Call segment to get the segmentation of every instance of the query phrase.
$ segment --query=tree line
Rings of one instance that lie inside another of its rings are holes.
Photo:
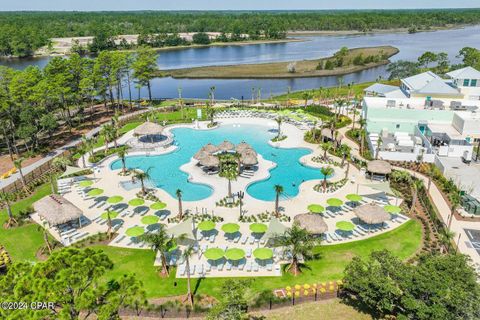
[[[432,71],[440,75],[443,75],[448,72],[468,66],[472,67],[480,71],[480,50],[470,47],[463,47],[456,57],[461,59],[463,63],[457,64],[451,64],[447,53],[443,52],[436,53],[429,51],[425,52],[415,61],[400,60],[390,64],[386,70],[390,73],[389,80],[406,78],[426,71]]]
[[[137,88],[139,97],[141,88],[146,87],[151,101],[151,87],[150,83],[157,70],[157,54],[153,49],[142,48],[133,53],[114,51],[103,51],[95,59],[85,58],[73,53],[69,58],[54,57],[43,70],[35,66],[30,66],[23,70],[17,70],[6,67],[0,67],[0,124],[2,128],[0,133],[12,159],[19,156],[18,145],[23,145],[24,149],[32,154],[41,149],[42,141],[51,140],[59,127],[64,126],[70,130],[79,125],[84,123],[86,118],[94,114],[94,106],[99,102],[103,104],[106,110],[116,107],[121,108],[132,105],[133,95],[132,88]]]
[[[107,34],[107,38],[122,34],[140,34],[144,36],[160,34],[176,34],[182,32],[219,32],[230,36],[230,40],[234,40],[241,35],[248,35],[248,39],[257,39],[261,37],[272,39],[284,38],[287,30],[356,30],[364,32],[376,29],[408,28],[412,30],[422,30],[451,25],[480,24],[480,9],[444,9],[442,10],[412,10],[308,11],[226,12],[216,11],[194,12],[156,12],[150,11],[128,12],[6,12],[0,13],[0,55],[30,56],[36,49],[49,44],[49,38],[61,37],[94,36],[100,38]]]

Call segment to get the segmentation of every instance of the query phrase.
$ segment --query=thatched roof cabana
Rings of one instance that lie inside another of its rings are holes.
[[[201,150],[197,152],[193,157],[193,158],[197,160],[201,160],[211,155],[207,152],[203,150]]]
[[[300,214],[294,217],[294,222],[298,223],[300,227],[306,229],[309,233],[314,234],[320,234],[324,233],[328,231],[328,227],[324,220],[320,215],[316,214]]]
[[[226,140],[217,146],[220,151],[225,151],[223,152],[234,150],[235,146],[234,144]]]
[[[368,163],[367,167],[367,171],[371,173],[378,174],[387,175],[391,173],[392,172],[391,165],[387,161],[379,160],[373,160]]]
[[[216,157],[212,155],[210,155],[200,160],[200,164],[203,166],[208,167],[215,167],[219,165],[220,164],[220,160]]]
[[[204,151],[211,154],[217,152],[218,150],[218,148],[214,145],[210,143],[208,143],[208,144],[204,146],[199,150]]]
[[[390,219],[390,215],[384,209],[378,205],[373,203],[369,203],[371,204],[366,204],[358,207],[354,209],[355,215],[361,220],[368,224],[375,224],[382,223]]]
[[[38,214],[42,218],[46,220],[50,226],[53,226],[66,223],[80,218],[83,214],[82,210],[81,210],[69,201],[63,197],[55,194],[47,196],[39,200],[33,204],[34,209]]]
[[[134,135],[137,136],[160,135],[163,131],[164,129],[161,125],[151,122],[147,121],[136,128],[134,130]]]
[[[333,141],[335,140],[335,132],[334,133],[332,137],[332,132],[329,128],[325,128],[321,130],[321,136]],[[337,134],[336,140],[339,141],[343,139],[344,138],[343,134],[339,133]]]
[[[242,142],[236,146],[235,150],[239,153],[241,153],[245,150],[248,149],[252,149],[252,147],[247,143],[243,141],[244,142]]]
[[[245,165],[248,166],[254,165],[258,164],[258,160],[257,156],[253,153],[243,153],[240,158],[240,162]]]

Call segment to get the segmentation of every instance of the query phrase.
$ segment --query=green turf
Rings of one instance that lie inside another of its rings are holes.
[[[421,225],[417,222],[412,220],[392,231],[365,240],[330,246],[320,246],[315,249],[315,253],[319,254],[319,258],[307,263],[308,268],[304,268],[302,274],[296,277],[286,273],[280,277],[253,277],[252,289],[261,290],[278,288],[290,285],[320,282],[339,279],[343,277],[343,271],[345,267],[354,256],[366,257],[373,250],[387,249],[400,258],[405,259],[413,255],[419,248],[421,241]],[[173,271],[168,279],[161,278],[157,270],[153,265],[154,259],[153,251],[149,250],[118,248],[105,246],[96,246],[102,249],[108,254],[115,264],[114,270],[108,272],[108,276],[118,277],[125,273],[134,272],[143,283],[148,297],[155,297],[186,294],[186,279],[175,279]],[[197,293],[207,294],[219,297],[221,296],[221,284],[226,280],[222,278],[207,278],[202,280],[192,279],[193,288],[199,283]]]
[[[43,235],[38,225],[33,223],[17,227],[13,227],[8,229],[4,229],[3,226],[8,217],[7,214],[6,209],[0,210],[0,244],[5,246],[5,247],[11,256],[13,261],[34,261],[36,253],[43,244]],[[37,188],[36,192],[29,198],[20,201],[12,205],[12,210],[14,215],[30,206],[36,201],[51,193],[51,187],[49,183],[46,183]]]

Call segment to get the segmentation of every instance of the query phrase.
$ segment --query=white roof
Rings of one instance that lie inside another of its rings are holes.
[[[385,94],[399,89],[399,87],[395,86],[388,85],[379,83],[376,83],[363,90],[366,92],[373,92],[383,94]]]
[[[450,124],[430,123],[428,123],[428,128],[434,133],[444,133],[450,137],[452,139],[458,139],[462,140],[463,138],[462,134],[454,127]]]
[[[429,82],[435,79],[441,79],[439,76],[434,73],[430,71],[429,71],[416,75],[403,79],[402,78],[402,82],[406,84],[410,89],[414,90],[418,90],[422,88]]]
[[[477,70],[469,66],[464,68],[452,71],[446,74],[448,76],[454,79],[480,79],[480,71]]]
[[[439,78],[435,78],[430,81],[426,83],[423,87],[413,91],[416,93],[427,94],[460,94],[458,90],[445,83],[445,81]]]

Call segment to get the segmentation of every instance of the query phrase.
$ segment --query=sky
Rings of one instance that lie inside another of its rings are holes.
[[[173,1],[169,0],[18,0],[14,1],[10,0],[0,0],[0,11],[34,10],[57,11],[91,11],[114,10],[267,10],[322,9],[395,9],[399,8],[403,9],[426,8],[476,8],[480,7],[480,0],[404,0],[400,1],[382,0],[340,0],[336,1],[328,0],[177,0]]]

